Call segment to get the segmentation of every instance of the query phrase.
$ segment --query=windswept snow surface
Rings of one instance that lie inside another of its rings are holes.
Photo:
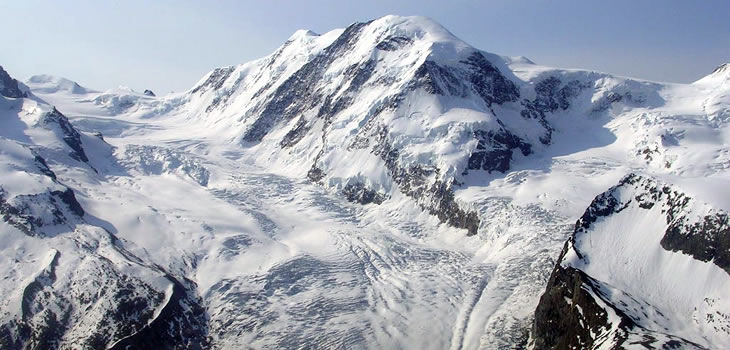
[[[319,35],[299,30],[273,55],[242,65],[216,69],[187,92],[157,98],[125,89],[97,92],[52,76],[35,77],[26,82],[34,98],[3,99],[4,105],[23,106],[19,116],[32,116],[34,99],[55,105],[88,140],[103,138],[111,147],[87,147],[90,167],[48,160],[59,181],[74,190],[88,222],[116,236],[127,252],[177,278],[189,280],[206,311],[211,348],[293,348],[506,349],[526,346],[533,312],[565,240],[592,199],[633,171],[681,186],[695,198],[719,209],[730,209],[730,137],[727,81],[717,77],[686,85],[646,82],[595,72],[541,67],[524,58],[509,58],[478,51],[427,18],[392,16]],[[453,184],[454,201],[461,210],[477,213],[479,224],[475,236],[445,223],[427,211],[429,198],[406,193],[391,170],[416,168],[432,171],[423,182]],[[532,146],[529,153],[510,145],[506,171],[477,167],[466,172],[471,155],[484,143],[500,152],[505,150],[474,137],[501,130]],[[5,117],[2,136],[31,147],[42,136]],[[355,183],[385,199],[379,205],[348,202],[341,192]],[[325,95],[332,98],[331,115],[320,119],[315,108]],[[471,74],[474,64],[483,70],[473,83],[437,79]],[[396,160],[372,153],[374,144],[399,150]],[[317,87],[317,94],[298,88],[298,77],[317,79],[303,84]],[[16,279],[3,280],[2,293],[12,293]],[[3,268],[2,273],[28,277],[32,273]],[[310,181],[315,167],[324,174],[317,183]],[[13,228],[2,224],[1,235],[17,235]],[[478,90],[491,83],[505,90]],[[19,248],[6,244],[4,255]],[[3,187],[13,184],[3,176]],[[296,110],[291,119],[280,117]],[[520,114],[530,108],[532,116]]]

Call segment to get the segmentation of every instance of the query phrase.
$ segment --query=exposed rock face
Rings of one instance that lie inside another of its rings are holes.
[[[155,97],[156,95],[152,90],[146,89],[145,89],[143,93],[148,96]]]
[[[569,267],[565,268],[557,267],[552,273],[545,293],[541,298],[535,313],[535,321],[533,327],[534,349],[595,349],[605,346],[614,349],[619,349],[640,346],[644,348],[681,349],[708,349],[701,345],[683,338],[660,332],[648,330],[636,323],[632,317],[611,304],[612,291],[600,282],[595,280],[580,270]],[[613,314],[613,320],[609,317],[609,312]]]
[[[29,174],[35,174],[50,178],[50,183],[56,186],[47,188],[44,192],[34,193],[12,194],[7,193],[0,183],[0,214],[4,221],[29,236],[38,236],[42,237],[55,234],[59,230],[53,227],[61,226],[66,230],[72,230],[76,223],[80,221],[84,214],[84,210],[76,199],[74,192],[69,188],[56,182],[56,175],[51,171],[43,158],[31,152],[34,161],[28,165],[33,167],[27,170]]]
[[[685,216],[678,218],[671,222],[661,242],[663,248],[672,251],[679,251],[690,255],[696,259],[707,262],[711,262],[724,269],[730,274],[730,224],[727,213],[714,213],[716,214],[705,216],[700,222],[692,222]]]
[[[594,299],[595,292],[591,278],[580,271],[572,268],[556,268],[550,277],[547,288],[535,313],[535,322],[533,328],[536,349],[590,349],[594,347],[596,341],[591,334],[600,334],[610,326],[607,313]],[[575,308],[580,308],[584,313],[579,313]],[[565,299],[571,300],[571,303],[565,303]]]
[[[423,209],[436,216],[443,222],[458,228],[466,229],[469,235],[475,235],[479,227],[480,221],[476,213],[461,208],[454,198],[453,190],[454,180],[430,182],[431,178],[438,177],[440,170],[437,168],[418,165],[404,165],[399,160],[399,153],[386,138],[387,131],[383,128],[380,133],[381,137],[378,144],[373,147],[373,153],[378,156],[384,161],[390,175],[398,186],[401,192],[415,199]]]
[[[130,347],[142,349],[162,348],[171,349],[204,349],[207,341],[207,326],[205,313],[198,297],[190,292],[196,289],[191,281],[182,282],[153,265],[147,265],[119,245],[119,241],[104,229],[88,225],[84,217],[84,210],[76,199],[71,189],[53,190],[36,194],[20,195],[7,199],[4,192],[0,187],[0,213],[5,221],[34,240],[45,240],[53,247],[32,280],[23,280],[19,286],[19,310],[13,309],[16,302],[13,297],[0,303],[0,346],[4,349],[57,348],[71,341],[82,347],[126,349]],[[34,262],[13,261],[14,265],[28,265]],[[160,284],[165,282],[171,286],[168,290],[160,289]],[[64,262],[62,272],[58,272],[59,258]],[[46,243],[36,241],[42,246]]]
[[[18,85],[18,81],[9,76],[9,74],[0,65],[0,95],[7,97],[14,98],[28,97],[25,92],[21,91]]]
[[[83,148],[80,133],[71,125],[66,116],[65,116],[54,107],[52,111],[48,113],[43,117],[42,122],[45,127],[56,130],[64,141],[72,150],[69,155],[74,159],[79,161],[88,162],[89,160]]]
[[[258,108],[258,117],[243,137],[243,141],[254,142],[260,141],[270,130],[276,124],[282,121],[287,121],[301,114],[306,110],[314,107],[323,102],[325,98],[313,82],[321,82],[327,69],[334,61],[347,53],[355,44],[361,31],[368,23],[357,23],[348,27],[336,40],[313,59],[305,64],[295,73],[283,82],[274,92],[271,98]],[[361,80],[368,75],[367,63],[363,66],[358,66],[348,69],[353,80]],[[331,103],[327,103],[322,110],[326,111]]]
[[[649,178],[632,174],[627,176],[616,186],[595,198],[582,217],[577,221],[573,235],[566,244],[536,310],[533,328],[533,341],[536,349],[590,349],[606,346],[617,348],[641,345],[652,348],[692,348],[705,349],[705,339],[688,339],[674,334],[667,328],[660,328],[646,315],[653,312],[662,317],[672,319],[672,315],[664,315],[659,309],[663,306],[646,303],[650,297],[636,293],[642,289],[632,285],[633,292],[618,289],[615,285],[626,285],[619,276],[613,281],[599,280],[585,272],[598,264],[605,264],[609,270],[614,261],[597,261],[591,249],[611,249],[611,247],[586,247],[585,241],[595,234],[595,224],[608,225],[614,216],[630,212],[637,212],[629,215],[652,215],[647,212],[657,213],[666,221],[658,225],[665,228],[660,232],[630,231],[629,235],[654,235],[661,238],[660,249],[683,252],[700,261],[711,262],[727,271],[727,243],[729,226],[726,212],[709,210],[709,215],[705,209],[698,210],[694,200],[678,190]],[[717,309],[708,313],[708,321],[721,338],[730,335],[723,322],[728,317],[727,310]],[[623,252],[616,252],[618,264],[625,259],[633,261],[638,257],[622,257]],[[706,291],[707,296],[702,304],[712,305],[712,291]],[[631,280],[632,284],[641,285],[641,280]],[[615,231],[616,239],[622,239],[621,233]],[[647,247],[646,254],[651,255],[651,247]],[[645,274],[662,273],[647,270]],[[612,232],[600,231],[603,236]],[[640,272],[644,266],[635,266]],[[602,275],[602,279],[611,277]],[[699,304],[694,310],[698,312]]]
[[[426,60],[416,71],[413,78],[407,86],[409,90],[423,89],[428,93],[442,96],[467,97],[470,93],[474,93],[485,103],[486,107],[490,107],[494,104],[500,104],[516,101],[519,97],[519,91],[515,83],[506,78],[501,72],[478,51],[474,51],[463,60],[459,61],[460,65],[442,65],[432,60]]]
[[[67,188],[65,191],[51,191],[44,193],[16,196],[12,201],[8,201],[4,196],[4,192],[0,187],[0,214],[2,214],[3,220],[30,236],[34,236],[37,234],[43,234],[42,228],[45,226],[66,225],[70,222],[74,222],[85,213],[77,201],[72,190]],[[36,216],[38,212],[52,214],[43,216]]]
[[[206,91],[220,89],[233,71],[234,67],[227,67],[223,68],[217,68],[212,72],[208,76],[206,80],[201,84],[198,85],[190,92],[194,94],[204,92]]]
[[[99,251],[84,246],[83,251],[86,256],[72,276],[57,273],[58,262],[63,253],[57,250],[52,250],[49,257],[49,264],[42,269],[35,279],[23,287],[21,314],[16,318],[7,318],[8,314],[2,315],[6,323],[0,325],[0,345],[4,349],[55,348],[67,344],[70,339],[85,348],[142,349],[202,349],[206,347],[206,335],[207,329],[204,310],[196,297],[188,294],[187,289],[171,276],[166,277],[173,286],[171,295],[166,296],[164,291],[157,290],[150,283],[149,275],[142,273],[143,277],[126,273]],[[66,250],[63,254],[66,263],[74,263],[78,251]],[[152,269],[146,273],[159,274]]]
[[[641,208],[650,209],[655,205],[661,205],[665,206],[667,228],[661,241],[661,245],[665,250],[683,252],[700,261],[711,262],[724,269],[730,274],[730,223],[727,212],[721,211],[702,216],[699,220],[690,213],[688,209],[693,199],[667,185],[661,185],[644,179],[635,175],[624,178],[625,183],[640,186],[642,193],[636,196],[635,199]]]
[[[413,43],[413,40],[405,36],[392,35],[384,39],[376,45],[376,49],[387,51],[395,51],[404,48]]]
[[[529,118],[539,120],[540,124],[545,128],[546,132],[539,140],[544,144],[550,144],[552,139],[552,133],[554,130],[547,120],[546,117],[548,113],[553,113],[559,109],[566,110],[571,106],[571,100],[577,96],[584,89],[589,88],[591,84],[577,80],[574,80],[564,83],[557,77],[551,76],[535,84],[534,90],[537,96],[532,100],[525,99],[521,102],[524,107],[520,114],[525,118]]]
[[[531,145],[525,142],[505,129],[501,128],[497,132],[490,130],[491,131],[478,130],[473,133],[478,142],[476,150],[470,155],[467,170],[484,170],[490,173],[493,171],[498,171],[503,173],[509,170],[514,149],[519,149],[524,156],[532,154]]]
[[[479,52],[473,52],[463,63],[469,66],[469,79],[473,88],[489,107],[493,104],[502,104],[508,102],[515,102],[519,97],[519,92],[516,85],[506,77],[490,62]]]
[[[167,279],[173,284],[171,296],[158,315],[152,322],[145,325],[137,332],[115,343],[112,349],[127,349],[131,348],[140,349],[205,349],[209,347],[207,335],[207,316],[200,299],[190,292],[196,286],[191,282],[186,280],[184,284],[167,274]]]
[[[386,198],[383,194],[371,189],[360,183],[346,185],[342,192],[349,201],[364,204],[368,204],[372,203],[377,204],[381,204]]]

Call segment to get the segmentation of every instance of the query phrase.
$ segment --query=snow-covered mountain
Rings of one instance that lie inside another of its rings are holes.
[[[7,348],[85,346],[92,347],[249,348],[307,347],[324,348],[598,348],[671,345],[718,348],[730,341],[730,307],[721,292],[729,280],[726,263],[730,177],[730,70],[726,64],[693,84],[655,83],[588,71],[547,68],[522,57],[505,57],[474,49],[428,18],[389,16],[322,34],[300,30],[271,55],[249,63],[215,69],[187,92],[160,97],[119,87],[102,93],[62,78],[35,75],[22,85],[0,71],[2,164],[3,255],[12,263],[3,266],[0,344]],[[158,343],[144,343],[153,333]]]

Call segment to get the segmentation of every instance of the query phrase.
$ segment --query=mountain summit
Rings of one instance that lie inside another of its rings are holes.
[[[188,91],[163,97],[122,88],[98,92],[59,78],[33,77],[24,85],[0,73],[0,204],[3,266],[0,287],[0,348],[81,348],[374,348],[453,349],[662,347],[721,348],[730,341],[727,262],[730,173],[730,105],[724,67],[692,85],[656,83],[591,71],[556,69],[475,49],[428,18],[388,16],[321,34],[300,30],[269,56],[248,63],[214,69]]]

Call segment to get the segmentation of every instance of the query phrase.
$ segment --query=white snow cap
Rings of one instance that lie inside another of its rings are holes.
[[[289,37],[288,41],[296,41],[298,40],[313,37],[317,37],[321,35],[310,30],[305,29],[301,29],[296,31]]]
[[[712,73],[696,81],[695,84],[699,83],[702,84],[716,84],[724,82],[730,82],[730,63],[724,63],[715,68]]]
[[[31,76],[26,82],[28,85],[32,86],[33,90],[43,93],[48,93],[65,92],[75,94],[82,94],[90,92],[92,91],[80,85],[74,81],[61,77],[44,74]]]

